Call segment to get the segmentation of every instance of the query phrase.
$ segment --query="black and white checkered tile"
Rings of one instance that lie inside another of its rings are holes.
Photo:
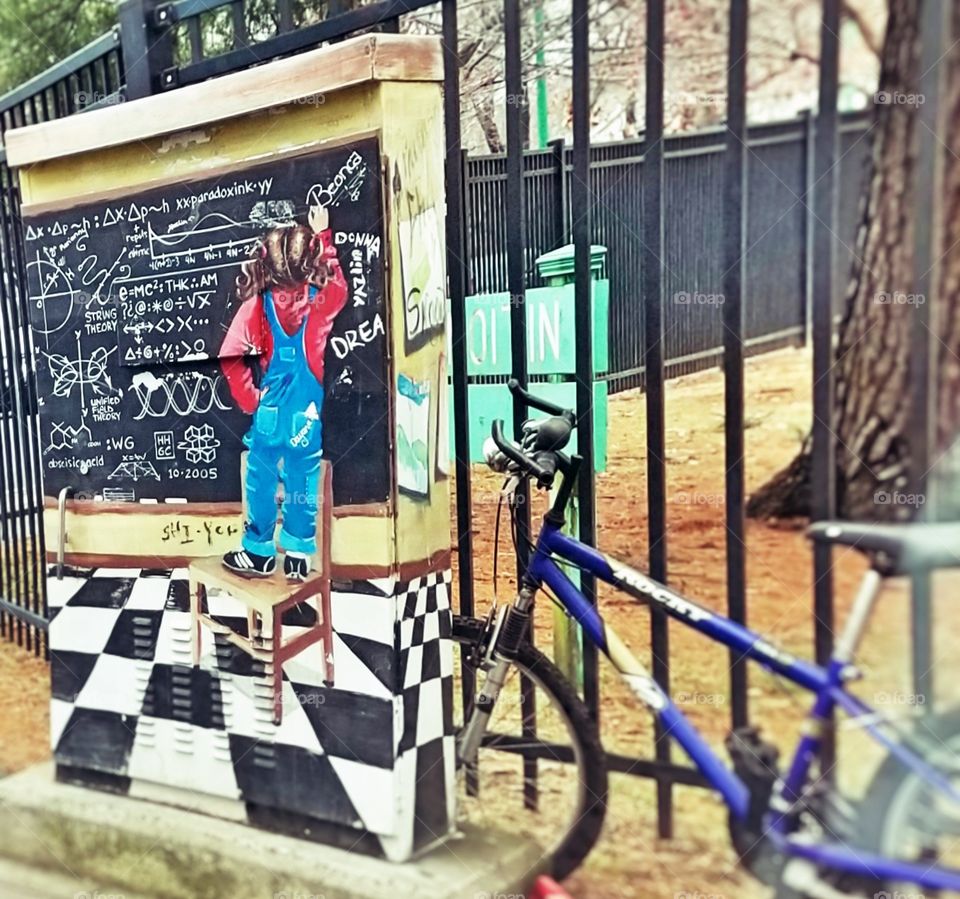
[[[455,742],[453,720],[453,658],[451,649],[452,621],[449,572],[438,572],[413,580],[406,585],[405,597],[398,603],[397,644],[399,652],[404,724],[398,748],[398,768],[406,782],[415,784],[412,790],[416,798],[414,816],[414,852],[444,837],[455,814]]]
[[[237,803],[236,817],[252,807],[266,807],[369,831],[379,837],[384,854],[398,860],[446,835],[453,827],[454,744],[452,722],[452,653],[448,571],[403,584],[391,579],[334,583],[332,595],[334,687],[323,685],[322,645],[315,644],[284,664],[282,723],[273,722],[272,692],[261,665],[223,637],[202,627],[200,666],[193,668],[188,582],[186,569],[67,569],[60,580],[51,572],[48,582],[52,676],[51,738],[58,764],[114,777],[114,786],[144,796],[157,783]],[[219,622],[245,634],[245,609],[229,596],[210,591],[207,612]],[[316,620],[308,605],[284,614],[283,637],[288,639]]]

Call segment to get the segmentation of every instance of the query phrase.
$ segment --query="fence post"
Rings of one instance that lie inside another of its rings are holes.
[[[814,170],[814,148],[816,121],[814,109],[807,109],[804,114],[803,151],[802,159],[803,175],[803,209],[804,221],[803,244],[803,256],[801,266],[801,275],[803,287],[803,305],[804,346],[812,347],[813,289],[813,231],[814,215],[813,210]]]
[[[811,521],[831,520],[836,514],[836,441],[832,426],[835,398],[835,381],[833,340],[834,334],[837,207],[838,112],[840,0],[822,0],[821,47],[814,160],[816,181],[813,200],[817,223],[814,236],[812,338],[813,360],[813,415],[811,477]],[[834,617],[834,587],[832,549],[825,543],[814,545],[814,637],[816,662],[827,665],[833,651]],[[828,777],[835,764],[835,734],[832,717],[822,736],[822,769]]]
[[[914,241],[915,293],[923,302],[918,303],[913,314],[911,342],[913,375],[911,388],[913,404],[911,489],[926,500],[917,517],[922,520],[938,521],[937,481],[940,337],[937,320],[946,298],[934,295],[940,283],[944,204],[942,194],[944,180],[942,148],[946,134],[946,120],[943,103],[946,87],[946,36],[950,34],[950,12],[947,5],[932,4],[923,6],[921,18],[921,76],[918,93],[924,100],[916,114],[920,121],[915,210]],[[925,700],[920,707],[927,715],[932,712],[934,693],[933,667],[934,663],[933,632],[932,577],[930,571],[915,573],[911,582],[912,673],[914,694]]]
[[[554,238],[554,249],[564,246],[567,242],[568,200],[567,182],[564,164],[565,152],[565,141],[562,137],[554,140],[549,143],[554,162],[555,194],[557,201],[555,205]]]
[[[664,151],[664,86],[665,0],[648,0],[646,14],[647,36],[645,103],[645,127],[643,153],[642,233],[643,237],[642,292],[644,315],[643,354],[647,423],[646,441],[648,484],[648,556],[650,576],[663,583],[668,579],[668,533],[666,511],[667,498],[665,432],[664,260],[665,256]],[[652,672],[662,690],[669,692],[669,633],[667,617],[663,609],[650,609]],[[669,839],[673,833],[672,783],[659,777],[657,784],[658,836]],[[657,718],[654,729],[656,761],[663,768],[671,762],[671,745],[664,727]]]
[[[162,8],[170,5],[159,0],[128,0],[119,9],[120,39],[126,86],[126,98],[132,100],[152,95],[159,90],[161,72],[174,66],[172,36],[170,30],[169,11]]]
[[[747,147],[748,136],[747,119],[748,8],[746,0],[732,0],[729,13],[727,136],[724,159],[724,272],[722,284],[724,299],[722,308],[724,393],[726,552],[728,617],[744,625],[747,619],[746,584],[744,433],[744,319],[743,298],[746,273],[748,196]],[[731,726],[736,729],[748,724],[748,673],[743,653],[730,649]]]

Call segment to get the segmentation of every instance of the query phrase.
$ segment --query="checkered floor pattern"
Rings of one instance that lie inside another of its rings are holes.
[[[415,795],[413,848],[433,842],[452,827],[454,767],[452,709],[453,692],[449,572],[431,574],[405,584],[387,580],[334,583],[331,599],[334,631],[335,683],[324,687],[319,643],[284,664],[282,724],[273,723],[270,689],[260,664],[222,637],[202,629],[200,667],[193,668],[187,573],[185,569],[66,569],[61,580],[51,572],[48,581],[53,696],[51,715],[52,744],[59,764],[108,774],[134,792],[139,781],[158,782],[259,806],[267,806],[384,835],[385,852],[398,827],[389,798],[397,790]],[[246,615],[230,596],[210,593],[208,612],[217,620],[245,634]],[[304,606],[284,614],[284,639],[311,623],[312,610]]]

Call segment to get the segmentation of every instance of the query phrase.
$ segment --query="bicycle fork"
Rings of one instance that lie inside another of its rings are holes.
[[[513,605],[505,608],[496,623],[486,653],[479,666],[486,674],[482,688],[477,693],[469,719],[461,732],[457,747],[458,758],[461,762],[474,761],[498,697],[506,682],[510,667],[516,660],[521,642],[527,633],[537,590],[535,585],[524,582]]]

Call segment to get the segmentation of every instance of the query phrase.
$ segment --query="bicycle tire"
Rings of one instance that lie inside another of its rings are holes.
[[[605,754],[596,724],[574,688],[551,660],[527,641],[522,641],[515,665],[519,671],[531,677],[554,701],[555,705],[566,718],[579,774],[580,802],[563,839],[554,847],[549,847],[549,872],[556,880],[562,880],[579,867],[600,837],[606,812],[608,792],[608,777]],[[475,645],[481,638],[486,624],[477,619],[454,616],[453,639],[463,645]],[[471,708],[466,708],[463,720],[468,720]]]
[[[861,807],[861,818],[866,849],[879,853],[891,855],[906,843],[904,815],[910,816],[910,809],[902,807],[904,791],[915,790],[919,783],[917,776],[889,753],[874,775]],[[943,770],[943,763],[948,761],[954,766],[953,777],[960,777],[960,709],[953,709],[918,720],[914,735],[927,746],[922,757],[932,767]],[[932,810],[922,800],[915,812],[919,815]],[[901,885],[893,884],[887,886],[896,892],[901,890]],[[954,809],[954,813],[960,818],[960,810]]]
[[[896,757],[888,753],[874,774],[857,811],[855,832],[859,835],[855,846],[864,851],[890,856],[898,855],[896,849],[907,843],[903,831],[905,809],[897,807],[904,791],[910,790],[917,782],[916,775],[902,764]],[[919,720],[917,726],[918,736],[927,738],[927,742],[932,750],[953,749],[954,758],[960,759],[960,708]],[[862,888],[849,894],[855,898],[879,895],[920,895],[919,888],[909,884],[883,883]],[[809,893],[793,891],[781,882],[776,893],[776,899],[813,899]],[[931,759],[924,753],[925,760],[931,764]]]

